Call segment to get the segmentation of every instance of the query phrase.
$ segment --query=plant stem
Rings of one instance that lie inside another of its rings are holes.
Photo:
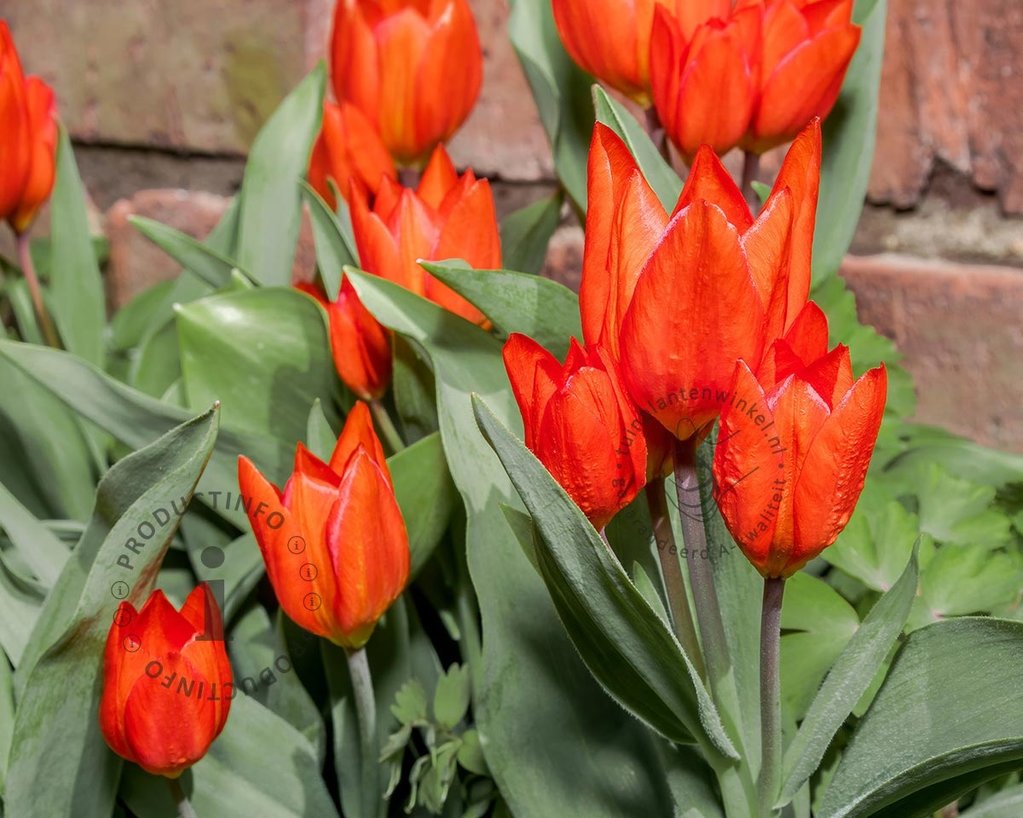
[[[647,484],[645,492],[652,522],[656,548],[660,562],[666,594],[676,635],[693,665],[701,677],[705,678],[706,673],[679,558],[677,545],[667,506],[663,479],[659,478]]]
[[[46,308],[42,293],[40,283],[31,256],[28,232],[16,234],[17,253],[20,265],[28,287],[40,329],[47,344],[54,348],[61,348],[60,342],[51,318]]]
[[[399,183],[404,187],[414,190],[417,189],[421,178],[421,170],[411,167],[404,167],[399,169],[398,174]]]
[[[372,399],[369,404],[371,412],[378,428],[392,452],[396,453],[403,450],[406,446],[401,436],[393,422],[386,408],[379,399]]]
[[[760,163],[760,155],[745,150],[741,186],[741,191],[753,214],[756,214],[760,209],[760,199],[753,187],[753,182],[757,180]]]
[[[376,717],[376,707],[369,665],[365,647],[354,651],[346,651],[356,711],[361,748],[362,800],[364,807],[363,814],[367,816],[377,816],[383,801],[380,795],[378,781],[378,767],[379,746],[377,738]]]
[[[781,733],[780,648],[780,627],[784,582],[782,578],[765,578],[761,624],[761,651],[760,674],[761,700],[761,768],[757,784],[760,809],[760,814],[766,818],[773,814],[773,807],[780,783]]]
[[[191,804],[180,783],[180,778],[167,778],[168,786],[171,792],[171,795],[175,803],[179,818],[197,818],[197,814]]]
[[[648,135],[661,155],[670,167],[673,167],[667,135],[655,107],[652,105],[646,109],[646,128]]]
[[[675,459],[675,482],[687,563],[704,657],[712,689],[720,695],[722,682],[729,673],[731,665],[719,603],[715,587],[710,553],[708,549],[695,459],[696,447],[694,440],[678,443]]]

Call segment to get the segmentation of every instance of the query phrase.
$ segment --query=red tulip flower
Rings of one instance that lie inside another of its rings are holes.
[[[647,454],[641,418],[625,393],[610,356],[598,346],[585,351],[573,338],[565,363],[561,364],[546,350],[530,338],[512,333],[504,348],[504,361],[515,397],[523,418],[526,444],[598,529],[602,529],[614,515],[632,500],[645,483]]]
[[[474,20],[466,0],[337,0],[331,44],[331,74],[336,98],[359,107],[376,127],[394,158],[403,165],[419,165],[437,145],[449,139],[463,122],[475,104],[482,82],[482,54]]]
[[[728,15],[731,0],[553,0],[553,13],[561,39],[572,59],[585,70],[610,86],[643,105],[648,104],[650,89],[650,43],[655,7],[660,6],[676,16],[688,36],[697,26],[708,19]]]
[[[418,260],[441,260],[461,258],[477,269],[495,269],[501,266],[500,236],[492,192],[487,179],[477,179],[470,169],[459,177],[445,150],[439,146],[434,153],[415,191],[385,179],[371,207],[365,194],[355,191],[352,200],[352,224],[362,268],[398,284],[475,323],[485,323],[485,317],[466,300],[426,272]]]
[[[757,104],[743,146],[756,154],[792,140],[813,117],[825,118],[836,103],[848,68],[860,40],[862,30],[851,22],[853,0],[767,0],[764,22],[762,55],[757,80]]]
[[[174,778],[202,758],[225,726],[234,692],[232,672],[223,640],[221,614],[209,587],[202,583],[191,592],[179,613],[159,590],[154,591],[139,612],[128,602],[122,602],[109,631],[104,654],[104,679],[99,715],[101,730],[108,744],[116,753],[153,774]]]
[[[828,328],[825,314],[811,301],[784,338],[774,342],[756,376],[744,360],[736,364],[731,398],[723,408],[713,466],[714,494],[725,523],[749,560],[765,578],[789,577],[833,542],[848,522],[862,489],[886,403],[887,376],[883,365],[854,380],[848,349],[840,345],[828,353]]]
[[[328,101],[324,105],[322,128],[311,154],[308,178],[310,185],[333,209],[337,207],[336,197],[330,182],[342,196],[347,196],[353,181],[372,193],[377,191],[384,176],[396,181],[397,173],[392,158],[372,123],[357,107],[347,103],[335,104]]]
[[[293,472],[282,492],[268,482],[247,457],[239,458],[239,484],[242,495],[251,499],[246,511],[265,562],[268,576],[282,608],[296,624],[349,650],[357,650],[366,644],[377,622],[406,587],[410,568],[409,540],[381,445],[374,431],[367,406],[358,402],[350,413],[328,464],[298,444]]]
[[[712,18],[691,30],[665,7],[655,9],[650,51],[650,75],[654,107],[668,136],[684,156],[691,158],[702,144],[722,155],[740,143],[748,129],[755,107],[764,13],[760,3],[743,2],[734,10]]]
[[[316,299],[327,312],[332,355],[336,371],[344,384],[361,400],[370,401],[381,398],[387,390],[392,375],[392,362],[390,334],[361,303],[353,286],[347,277],[343,277],[338,298],[331,303],[318,285],[301,282],[294,287]]]
[[[8,221],[16,233],[21,234],[27,231],[41,206],[48,199],[54,183],[57,131],[55,102],[52,90],[38,77],[24,78],[18,54],[6,22],[0,19],[0,217]]]
[[[769,342],[785,331],[805,303],[810,283],[810,258],[819,173],[820,137],[816,122],[794,143],[773,191],[760,215],[754,220],[740,192],[712,150],[706,147],[699,150],[671,221],[641,271],[620,325],[620,359],[625,383],[640,410],[655,418],[680,441],[701,439],[730,397],[729,389],[736,359],[758,362]]]

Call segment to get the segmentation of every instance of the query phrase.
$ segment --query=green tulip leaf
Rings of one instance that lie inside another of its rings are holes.
[[[559,224],[564,197],[561,191],[556,191],[550,195],[517,210],[504,217],[500,227],[503,264],[509,269],[538,274],[543,269],[550,240]]]

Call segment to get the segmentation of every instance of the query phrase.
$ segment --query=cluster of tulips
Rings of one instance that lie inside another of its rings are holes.
[[[850,22],[851,0],[644,0],[640,2],[553,0],[554,15],[566,48],[581,66],[642,105],[652,104],[661,125],[691,169],[673,213],[666,212],[622,139],[600,123],[593,132],[588,164],[588,207],[580,304],[583,334],[562,363],[529,337],[512,334],[503,350],[508,376],[523,417],[526,444],[599,530],[645,489],[657,530],[672,531],[664,509],[664,480],[674,470],[678,491],[695,491],[697,447],[719,423],[713,462],[713,496],[734,539],[769,584],[785,579],[835,541],[859,497],[883,413],[887,381],[883,366],[854,379],[848,348],[829,349],[827,319],[809,297],[821,154],[820,119],[832,108],[860,34]],[[483,57],[466,0],[338,0],[331,43],[333,102],[327,102],[308,172],[310,184],[332,207],[347,202],[361,266],[486,329],[487,316],[421,268],[419,261],[459,258],[482,270],[501,267],[501,247],[491,189],[469,169],[459,176],[443,146],[470,113],[481,86]],[[280,491],[244,456],[239,463],[239,484],[276,598],[292,621],[357,655],[409,579],[409,539],[374,422],[391,379],[391,339],[344,278],[337,293],[298,283],[326,307],[337,374],[358,398],[328,463],[298,444],[292,476]],[[234,691],[216,601],[202,584],[177,611],[157,590],[140,610],[122,602],[107,642],[100,724],[112,749],[146,769],[173,779],[203,756],[226,722]],[[7,28],[0,24],[0,120],[11,124],[0,138],[0,212],[22,236],[53,184],[53,94],[37,79],[24,80]],[[735,146],[753,155],[794,139],[770,195],[756,215],[718,157]],[[691,654],[700,650],[684,623],[700,622],[701,565],[691,562],[695,618],[674,557],[664,568],[675,624]],[[196,697],[175,695],[174,677],[203,684],[207,693]]]

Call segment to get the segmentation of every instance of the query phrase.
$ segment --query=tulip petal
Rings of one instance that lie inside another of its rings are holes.
[[[339,486],[343,475],[348,467],[349,462],[360,446],[383,470],[389,481],[390,477],[383,448],[375,431],[370,410],[364,402],[358,400],[352,408],[348,415],[329,462],[329,466],[336,476],[334,486]]]
[[[327,306],[332,354],[336,370],[344,383],[362,400],[380,399],[386,391],[392,374],[392,359],[390,334],[363,305],[349,279],[346,275],[342,280],[338,299]]]
[[[736,359],[759,361],[763,348],[764,312],[736,231],[718,207],[699,200],[675,216],[642,273],[621,331],[622,371],[630,395],[642,411],[650,413],[682,441],[697,434],[717,417],[726,399]]]
[[[0,141],[0,218],[11,218],[19,204],[30,171],[29,164],[32,152],[25,84],[20,61],[6,21],[0,19],[0,121],[3,125],[3,137]]]
[[[764,79],[759,106],[754,117],[754,128],[761,150],[786,141],[794,136],[814,117],[826,117],[837,100],[846,71],[860,39],[860,29],[855,27],[828,31],[798,47],[784,58],[770,75]],[[800,89],[798,94],[793,93],[794,88]]]
[[[751,273],[765,308],[765,336],[768,342],[783,335],[788,308],[793,212],[793,204],[791,195],[786,189],[768,203],[750,228],[741,238],[742,247],[747,257]]]
[[[21,233],[29,228],[41,206],[50,195],[55,179],[56,144],[58,131],[55,116],[55,99],[53,91],[39,78],[34,76],[27,79],[26,88],[27,123],[30,136],[30,151],[27,160],[28,172],[17,209],[12,219],[12,225],[16,233]]]
[[[886,369],[882,366],[865,373],[847,393],[818,432],[798,474],[795,490],[795,501],[797,512],[795,535],[796,543],[794,570],[832,543],[847,523],[861,492],[883,416],[887,390]]]
[[[543,411],[561,381],[561,365],[552,354],[531,338],[519,333],[511,333],[503,348],[502,355],[513,393],[523,418],[526,447],[534,452],[539,432],[539,425]]]
[[[360,447],[350,461],[338,492],[338,498],[327,525],[327,546],[332,558],[332,568],[337,580],[337,593],[333,601],[333,613],[342,631],[331,636],[335,642],[349,648],[360,648],[369,637],[376,622],[401,593],[408,579],[410,557],[407,530],[388,478],[369,454]]]
[[[588,203],[580,300],[583,334],[587,344],[604,344],[615,358],[618,354],[618,332],[641,269],[666,227],[668,217],[659,200],[647,183],[631,153],[617,134],[600,122],[594,128],[588,162]]]
[[[729,222],[734,225],[740,234],[744,234],[753,224],[753,217],[749,207],[738,186],[715,152],[708,145],[703,145],[697,150],[684,186],[672,215],[674,216],[694,201],[701,199],[714,204],[721,208]]]
[[[437,145],[420,179],[417,189],[418,196],[433,209],[439,210],[447,194],[458,182],[458,174],[447,152],[442,145]]]
[[[639,59],[645,50],[641,47],[641,25],[638,18],[639,7],[651,7],[651,0],[640,0],[636,3],[626,0],[608,0],[604,2],[589,0],[553,0],[552,4],[555,23],[566,50],[575,62],[586,70],[617,90],[630,97],[642,97],[646,91],[647,79]],[[614,25],[607,24],[613,19]]]

